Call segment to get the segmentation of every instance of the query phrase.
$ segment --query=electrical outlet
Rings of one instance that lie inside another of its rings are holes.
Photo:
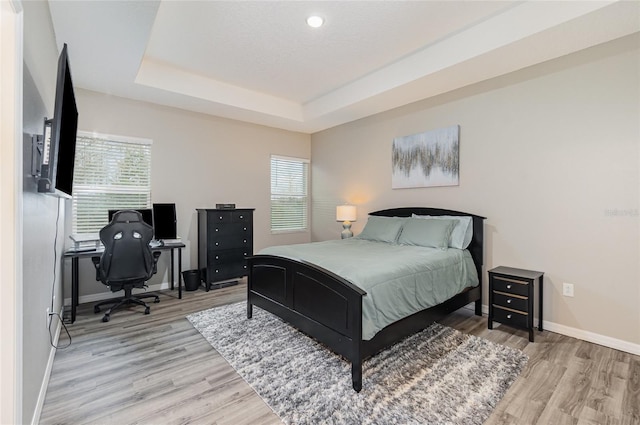
[[[570,283],[565,283],[567,282],[563,283],[563,295],[569,297],[574,297],[574,285]]]

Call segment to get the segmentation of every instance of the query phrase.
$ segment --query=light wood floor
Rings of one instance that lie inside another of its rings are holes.
[[[160,304],[151,304],[151,314],[145,316],[139,308],[114,313],[109,323],[101,323],[101,314],[94,315],[92,305],[80,305],[76,322],[69,326],[73,342],[69,349],[57,350],[40,424],[281,424],[280,420],[259,397],[184,318],[189,313],[245,299],[246,284],[211,291],[185,292],[182,300],[177,300],[177,291],[162,292]],[[640,424],[640,357],[546,331],[535,335],[535,343],[529,343],[526,332],[500,326],[488,331],[486,320],[464,311],[455,313],[441,323],[459,330],[523,350],[530,358],[526,367],[485,424]],[[65,345],[69,340],[65,334],[60,337],[59,345]]]

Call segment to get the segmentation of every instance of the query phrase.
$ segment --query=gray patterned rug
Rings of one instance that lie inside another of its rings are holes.
[[[521,351],[493,343],[438,324],[410,337],[364,362],[362,391],[358,393],[352,390],[350,364],[343,359],[266,311],[254,307],[253,319],[246,320],[246,303],[239,303],[194,313],[186,318],[254,389],[278,416],[287,424],[482,424],[526,364],[528,358]]]

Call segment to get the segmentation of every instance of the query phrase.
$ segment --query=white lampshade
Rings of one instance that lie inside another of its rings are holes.
[[[336,211],[336,221],[356,221],[356,206],[352,205],[340,205],[342,206],[337,206]]]

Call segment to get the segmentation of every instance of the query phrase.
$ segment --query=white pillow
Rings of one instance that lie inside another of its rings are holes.
[[[468,216],[453,216],[449,215],[433,216],[422,216],[414,214],[411,217],[418,218],[440,219],[455,220],[456,224],[449,238],[449,247],[460,249],[466,249],[469,245],[473,236],[473,230],[472,217]]]

